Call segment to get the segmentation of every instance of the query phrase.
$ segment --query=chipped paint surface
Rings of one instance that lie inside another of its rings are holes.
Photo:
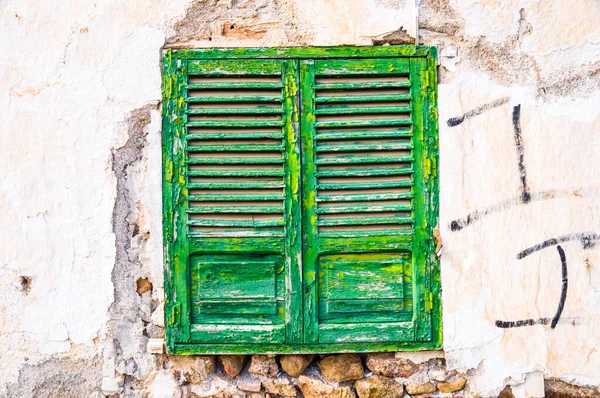
[[[191,47],[248,47],[365,44],[388,41],[400,27],[414,36],[416,14],[420,22],[421,44],[440,46],[439,124],[440,128],[440,247],[443,291],[444,353],[449,366],[469,372],[470,394],[496,397],[506,384],[520,384],[538,373],[578,384],[600,385],[600,352],[594,343],[600,339],[600,243],[593,237],[600,233],[600,168],[596,166],[600,147],[600,7],[594,1],[560,1],[422,0],[417,11],[410,1],[367,0],[353,1],[248,0],[106,1],[10,1],[1,3],[0,102],[2,155],[0,159],[0,265],[2,269],[0,309],[0,396],[41,396],[52,389],[43,376],[50,374],[62,383],[75,368],[80,371],[76,389],[64,390],[70,395],[149,391],[165,380],[161,388],[180,389],[146,350],[147,337],[164,338],[161,173],[161,96],[160,51],[163,46]],[[569,282],[560,318],[552,329],[564,281],[557,244],[564,250]],[[153,288],[138,295],[136,281],[140,278],[150,280]],[[517,254],[548,241],[545,247],[519,259]],[[112,156],[130,156],[124,164],[115,163]],[[463,121],[451,127],[447,122],[465,115]],[[164,172],[178,174],[168,163]],[[584,238],[560,240],[575,234]]]

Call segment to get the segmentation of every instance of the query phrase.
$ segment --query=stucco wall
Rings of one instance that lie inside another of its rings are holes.
[[[147,338],[163,336],[160,177],[160,53],[165,46],[270,46],[367,44],[398,40],[400,26],[414,37],[418,15],[420,44],[437,45],[442,53],[439,85],[442,270],[444,329],[444,353],[449,367],[468,373],[471,395],[497,396],[506,384],[521,384],[532,371],[578,384],[600,385],[600,268],[600,70],[600,5],[593,1],[465,1],[423,0],[417,8],[410,0],[246,0],[0,1],[0,112],[1,116],[0,197],[0,396],[49,396],[53,390],[74,396],[119,392],[140,397],[165,360],[146,353]],[[561,319],[552,327],[563,288],[563,268],[567,269],[568,286]],[[517,258],[520,252],[553,238],[545,248]],[[537,325],[521,326],[501,323],[529,319]]]

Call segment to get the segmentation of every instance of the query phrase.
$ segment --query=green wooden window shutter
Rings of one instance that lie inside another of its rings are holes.
[[[167,337],[169,350],[176,353],[299,352],[433,348],[441,346],[438,262],[434,252],[433,229],[437,221],[437,128],[435,70],[435,54],[431,48],[408,46],[380,48],[250,49],[166,51],[163,61],[164,121],[163,146]]]

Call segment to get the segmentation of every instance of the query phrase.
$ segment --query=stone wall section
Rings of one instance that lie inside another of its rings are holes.
[[[194,356],[186,357],[160,356],[161,369],[156,371],[147,379],[149,397],[190,398],[259,398],[274,397],[339,398],[463,397],[469,395],[466,375],[447,369],[444,359],[437,353],[430,355],[419,354],[411,359],[405,357],[411,354],[391,353],[349,354],[325,355],[252,355]]]
[[[283,398],[292,397],[319,398],[424,398],[479,397],[470,388],[469,376],[471,372],[460,372],[448,369],[442,352],[341,354],[323,355],[235,355],[178,357],[165,355],[156,356],[161,370],[156,370],[148,377],[146,386],[148,398]],[[596,388],[576,386],[557,379],[545,379],[539,373],[527,378],[521,385],[505,387],[499,394],[499,398],[543,397],[552,398],[600,398],[600,390]]]

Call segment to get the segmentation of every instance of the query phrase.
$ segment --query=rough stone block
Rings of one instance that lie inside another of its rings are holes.
[[[242,370],[247,358],[245,355],[223,355],[219,357],[223,365],[225,371],[228,376],[232,378],[236,377]]]
[[[400,377],[407,378],[414,374],[418,370],[418,366],[408,359],[401,358],[397,358],[394,353],[379,353],[377,354],[370,354],[367,356],[366,365],[374,374],[389,377]]]
[[[373,376],[356,381],[355,388],[357,393],[360,398],[401,398],[404,393],[403,385],[390,378],[379,376]]]
[[[287,377],[279,377],[279,378],[267,380],[268,381],[263,382],[266,391],[271,394],[278,396],[287,397],[297,397],[298,393],[297,389]]]
[[[327,356],[318,362],[318,365],[321,372],[326,379],[331,382],[341,382],[351,380],[357,380],[362,378],[364,374],[362,363],[359,355],[355,354],[342,354],[338,355],[333,355]]]
[[[147,345],[147,349],[148,353],[155,354],[163,354],[164,352],[164,343],[165,343],[164,339],[158,338],[150,338],[148,341]]]
[[[499,397],[497,398],[515,398],[515,396],[513,394],[511,387],[507,385],[500,393]]]
[[[251,362],[248,371],[253,374],[265,376],[269,376],[273,377],[277,376],[279,372],[279,368],[277,363],[274,357],[263,355],[252,355]]]
[[[425,383],[411,383],[406,385],[406,392],[410,395],[417,395],[428,394],[432,393],[436,391],[436,387],[433,383],[427,382],[423,382]]]
[[[237,381],[237,386],[239,390],[250,392],[260,392],[262,387],[262,385],[261,381],[257,379],[247,378],[242,378]]]
[[[215,372],[216,364],[216,360],[214,356],[180,356],[170,358],[170,365],[175,371],[178,380],[180,380],[180,384],[198,384],[207,379],[208,375]]]
[[[315,377],[301,375],[298,379],[298,385],[304,396],[304,398],[356,398],[356,395],[350,386],[339,386],[335,387],[327,384]]]
[[[465,386],[466,380],[465,378],[458,378],[457,380],[440,383],[437,384],[437,389],[443,393],[450,393],[461,390]]]
[[[149,386],[149,393],[148,398],[182,398],[182,392],[180,387],[176,380],[172,371],[166,371],[162,370],[151,376],[152,381]]]
[[[210,383],[206,383],[202,385],[191,385],[191,398],[244,398],[246,394],[238,389],[230,380],[216,376],[211,379]]]
[[[304,371],[310,364],[314,358],[314,355],[284,355],[280,357],[280,363],[283,370],[289,375],[293,377],[297,377],[301,375]]]
[[[205,372],[208,375],[215,372],[216,370],[216,356],[198,356],[197,358],[202,362],[203,362]]]
[[[567,397],[578,398],[595,398],[600,397],[600,389],[591,387],[572,385],[561,380],[553,379],[547,379],[545,382],[545,394],[546,398],[563,398]]]

